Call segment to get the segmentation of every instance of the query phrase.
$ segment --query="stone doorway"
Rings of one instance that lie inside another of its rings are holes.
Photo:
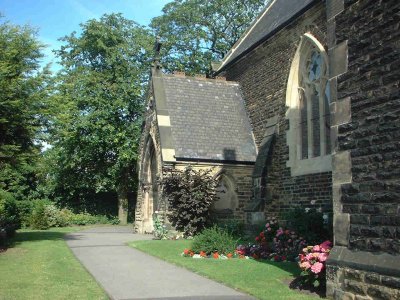
[[[159,209],[159,189],[157,179],[158,181],[158,164],[156,154],[156,149],[154,145],[153,139],[149,136],[146,149],[144,161],[142,178],[144,182],[145,187],[143,197],[144,201],[143,202],[144,206],[143,213],[143,232],[150,233],[154,231],[153,224],[153,216],[155,212]]]

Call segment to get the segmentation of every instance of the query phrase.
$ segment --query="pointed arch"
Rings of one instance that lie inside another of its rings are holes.
[[[140,177],[142,188],[142,224],[143,232],[153,232],[153,216],[154,212],[158,210],[159,200],[159,188],[158,183],[159,163],[154,139],[151,134],[148,134],[145,140],[141,170]]]
[[[330,100],[328,60],[328,56],[322,44],[311,33],[306,33],[301,37],[300,42],[291,65],[288,81],[286,95],[286,104],[288,108],[286,116],[289,120],[289,129],[287,133],[287,143],[289,147],[289,159],[287,164],[291,169],[292,176],[296,176],[301,175],[331,171],[331,158],[330,154],[331,150],[330,137]]]
[[[233,214],[238,206],[237,184],[234,179],[228,174],[223,170],[215,174],[215,178],[219,181],[217,188],[217,192],[218,200],[214,203],[213,208],[216,211],[225,211],[230,210]]]

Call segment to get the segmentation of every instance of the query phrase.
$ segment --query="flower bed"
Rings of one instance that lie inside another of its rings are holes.
[[[302,271],[301,274],[301,281],[302,285],[313,285],[314,287],[318,287],[325,284],[326,270],[326,261],[330,252],[332,245],[331,241],[326,241],[318,245],[305,247],[302,254],[299,255],[299,265]]]
[[[318,245],[312,246],[307,246],[306,240],[294,231],[279,226],[275,218],[265,224],[265,228],[255,239],[255,243],[250,243],[246,245],[238,245],[233,252],[234,247],[225,247],[226,243],[232,243],[232,239],[217,228],[212,228],[205,231],[194,239],[196,246],[191,249],[186,249],[182,252],[182,256],[197,259],[202,259],[206,258],[227,260],[236,258],[241,259],[266,259],[277,262],[296,261],[301,269],[301,273],[294,286],[298,288],[315,288],[316,291],[323,291],[326,281],[326,261],[330,252],[332,245],[331,241],[326,241]]]
[[[184,249],[184,251],[180,254],[185,257],[190,257],[196,259],[206,258],[215,259],[232,259],[236,258],[243,259],[248,259],[251,257],[244,255],[240,254],[237,250],[233,253],[221,254],[217,252],[209,253],[208,254],[204,251],[200,251],[199,253],[195,253],[193,250],[189,249]]]

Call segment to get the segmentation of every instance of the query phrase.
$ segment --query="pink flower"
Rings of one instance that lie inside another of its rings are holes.
[[[318,274],[321,272],[324,267],[324,265],[322,263],[318,262],[316,262],[313,266],[312,264],[311,270],[313,273]]]
[[[315,245],[317,246],[314,246],[312,250],[316,252],[319,252],[321,250],[319,245]]]
[[[312,253],[310,253],[306,255],[306,260],[310,261],[310,259],[311,261],[314,257]]]
[[[321,262],[325,262],[327,259],[328,255],[325,253],[320,253],[318,257],[318,260]]]
[[[301,268],[305,270],[309,269],[311,266],[311,265],[308,261],[304,261],[306,262],[302,262],[300,265],[300,269]]]
[[[271,225],[268,223],[267,222],[266,227],[269,227]]]
[[[331,250],[332,244],[330,241],[326,241],[320,244],[321,252],[329,252],[330,248]]]

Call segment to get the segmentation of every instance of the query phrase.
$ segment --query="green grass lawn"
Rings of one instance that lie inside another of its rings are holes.
[[[191,270],[199,274],[250,294],[260,299],[274,300],[279,299],[318,299],[317,297],[300,293],[292,290],[283,281],[289,281],[299,274],[299,270],[295,263],[283,262],[280,263],[267,261],[260,261],[240,259],[223,260],[205,259],[194,259],[180,256],[184,249],[190,247],[191,241],[185,240],[172,241],[168,240],[160,241],[155,240],[151,241],[136,241],[129,244],[130,246],[177,265]]]
[[[19,230],[13,240],[13,245],[5,252],[0,254],[0,299],[92,299],[108,299],[103,290],[91,276],[76,259],[68,247],[63,239],[64,234],[79,230],[79,227],[69,227],[65,228],[52,228],[46,231],[34,230]]]

